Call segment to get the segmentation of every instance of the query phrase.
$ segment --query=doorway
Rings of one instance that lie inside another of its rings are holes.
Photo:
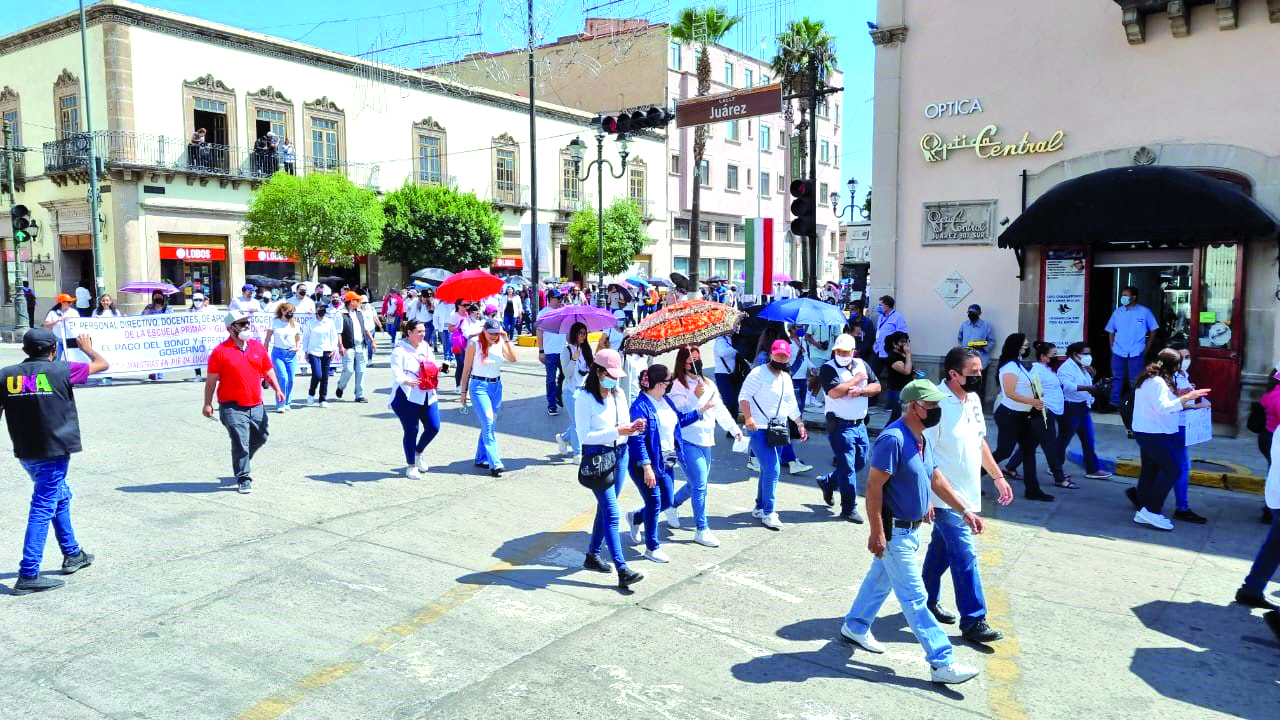
[[[230,164],[228,121],[226,111],[226,103],[196,98],[193,114],[194,128],[206,130],[207,156],[206,162],[214,169],[228,171]]]

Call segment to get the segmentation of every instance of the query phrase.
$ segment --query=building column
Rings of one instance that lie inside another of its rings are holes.
[[[144,252],[144,237],[139,201],[139,183],[125,173],[113,178],[110,194],[103,196],[110,209],[111,229],[101,236],[101,251],[105,254],[113,253],[115,270],[114,289],[134,280],[159,279],[158,252]],[[118,148],[125,153],[129,145],[126,134],[135,132],[131,43],[131,33],[128,25],[112,22],[103,22],[104,84],[106,91],[107,129],[123,139]],[[116,297],[117,304],[128,314],[139,312],[149,298],[140,295],[128,294]],[[110,164],[115,146],[108,148],[108,156],[102,160]],[[148,255],[152,262],[146,262]]]
[[[905,34],[904,0],[880,0],[877,21],[880,28],[903,28],[900,33],[872,30],[872,39],[876,46],[874,104],[873,170],[872,187],[875,191],[870,236],[870,279],[867,290],[868,307],[873,307],[871,299],[886,295],[896,296],[897,262],[896,246],[899,240],[899,168],[902,146],[900,134],[901,98],[901,57]]]

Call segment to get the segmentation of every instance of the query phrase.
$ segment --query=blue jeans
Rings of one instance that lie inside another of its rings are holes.
[[[1129,357],[1124,357],[1112,354],[1111,363],[1113,380],[1110,400],[1112,405],[1118,407],[1121,401],[1122,389],[1126,380],[1130,389],[1135,388],[1137,377],[1141,374],[1143,367],[1143,356]]]
[[[767,430],[762,428],[755,431],[751,436],[749,446],[757,459],[760,467],[760,475],[758,483],[758,490],[754,509],[762,512],[766,515],[774,512],[776,487],[781,465],[781,450],[790,449],[789,445],[774,447],[769,446],[767,440]]]
[[[293,386],[297,360],[297,355],[294,351],[273,346],[271,353],[271,358],[281,390],[285,399],[283,405],[287,407],[290,403]]]
[[[900,390],[889,389],[885,394],[885,406],[891,414],[885,424],[891,423],[900,417],[901,411]]]
[[[40,575],[40,566],[50,524],[52,523],[57,540],[64,556],[75,557],[82,551],[75,538],[71,522],[71,504],[72,494],[65,480],[70,460],[69,455],[49,458],[19,460],[23,467],[29,473],[34,485],[19,572],[19,578],[34,578]]]
[[[426,333],[424,339],[435,351],[438,351],[437,336],[434,322],[429,321],[425,323]],[[447,360],[449,356],[445,354],[445,359]]]
[[[507,333],[508,337],[514,340],[517,336],[517,323],[514,316],[504,316],[503,322],[504,328]]]
[[[683,455],[680,460],[686,476],[686,482],[675,495],[672,507],[679,507],[687,500],[691,500],[696,529],[700,531],[709,529],[706,509],[709,469],[713,448],[700,446],[687,441],[683,445]]]
[[[1099,467],[1095,449],[1095,435],[1089,407],[1086,402],[1065,402],[1064,413],[1058,417],[1058,443],[1061,456],[1059,463],[1065,465],[1066,451],[1073,435],[1079,438],[1086,472],[1091,474],[1097,472]]]
[[[1264,591],[1268,582],[1275,574],[1280,565],[1280,511],[1273,511],[1271,527],[1266,538],[1260,548],[1251,567],[1250,571],[1243,584],[1245,588],[1260,593]]]
[[[403,388],[396,388],[391,406],[402,426],[403,432],[402,443],[407,465],[415,464],[417,456],[421,454],[438,433],[441,425],[438,403],[425,403],[421,405],[411,402],[406,396]],[[420,424],[422,428],[421,436],[418,431]]]
[[[935,508],[932,536],[922,567],[923,580],[930,606],[938,602],[942,575],[950,568],[952,575],[954,592],[962,630],[986,618],[985,599],[980,576],[977,552],[971,530],[965,523],[961,514],[950,509]]]
[[[667,467],[660,461],[652,465],[656,480],[655,486],[651,488],[646,486],[643,477],[643,466],[631,467],[631,476],[645,505],[635,513],[641,517],[644,530],[646,548],[653,551],[659,547],[657,517],[659,512],[673,507],[673,491],[674,485],[673,466]]]
[[[855,424],[851,421],[839,419],[830,414],[827,419],[827,435],[833,454],[833,471],[818,483],[823,490],[839,490],[841,501],[841,515],[848,514],[856,508],[856,489],[854,485],[856,474],[862,472],[866,467],[870,444],[865,421]]]
[[[353,374],[355,378],[355,399],[365,398],[365,379],[369,358],[364,348],[358,346],[347,351],[342,358],[342,371],[338,381],[338,391],[344,391]]]
[[[1162,514],[1163,504],[1184,469],[1186,458],[1185,442],[1179,433],[1158,434],[1138,432],[1134,432],[1134,436],[1139,446],[1141,458],[1141,467],[1137,488],[1138,498],[1142,507],[1155,514]]]
[[[620,570],[628,568],[623,553],[619,533],[619,512],[617,500],[622,489],[627,472],[627,445],[620,445],[614,483],[601,490],[594,490],[597,502],[597,510],[592,530],[587,553],[592,555],[598,554],[602,546],[607,543],[615,566]]]
[[[475,378],[470,378],[468,388],[473,407],[481,427],[474,460],[478,464],[488,464],[491,469],[502,469],[503,465],[500,455],[495,430],[496,416],[501,404],[502,396],[502,382],[488,382]]]
[[[953,650],[947,635],[927,608],[927,596],[917,557],[919,545],[917,530],[889,527],[886,549],[881,558],[875,558],[845,619],[845,626],[855,634],[866,633],[891,590],[896,597],[904,616],[917,639],[924,647],[927,661],[935,668],[951,664],[953,660]]]
[[[557,374],[559,366],[559,353],[553,354],[547,354],[544,359],[545,377],[545,389],[547,405],[549,411],[555,411],[558,405]]]
[[[799,408],[803,413],[807,399],[808,384],[807,379],[797,379],[793,378],[792,381],[796,400]]]
[[[572,387],[566,382],[563,391],[563,403],[568,415],[569,422],[567,428],[563,433],[563,437],[569,444],[574,454],[577,455],[580,451],[580,445],[576,430],[576,416],[574,398],[574,394],[577,389]]]
[[[397,334],[402,322],[401,318],[397,316],[392,316],[390,320],[387,321],[384,327],[390,338],[393,344],[396,340]]]
[[[1178,443],[1182,448],[1183,458],[1174,487],[1176,506],[1176,510],[1189,510],[1189,486],[1190,452],[1185,441],[1185,426],[1180,426],[1178,433]]]

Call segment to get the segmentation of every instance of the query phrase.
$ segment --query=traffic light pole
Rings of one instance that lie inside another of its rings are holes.
[[[100,298],[106,291],[103,265],[102,261],[98,218],[99,214],[100,195],[98,182],[97,163],[94,152],[92,116],[92,104],[90,96],[90,90],[87,42],[87,28],[84,1],[80,0],[79,6],[80,20],[80,31],[82,50],[84,107],[88,139],[87,146],[87,165],[89,184],[88,200],[94,270],[94,278],[96,291],[95,298]]]
[[[537,173],[536,150],[536,113],[535,38],[533,6],[533,0],[527,1],[528,20],[528,70],[529,116],[530,138],[529,148],[531,181],[530,186],[530,253],[531,305],[535,319],[541,310],[539,270],[539,236],[537,222]]]
[[[808,267],[806,271],[808,289],[811,297],[817,298],[817,254],[818,244],[817,239],[816,208],[820,199],[816,197],[817,190],[820,186],[817,180],[817,127],[818,123],[817,108],[819,95],[818,80],[818,65],[814,53],[810,51],[808,60],[810,80],[809,113],[809,177],[815,193],[814,212],[814,220],[809,239]]]
[[[27,316],[27,306],[22,289],[22,263],[20,259],[20,249],[15,232],[13,245],[14,251],[14,282],[13,299],[15,311],[15,329],[22,329],[30,326],[30,320]],[[14,190],[16,182],[15,175],[14,150],[11,140],[11,123],[4,120],[3,127],[3,142],[8,182],[7,187],[10,208],[16,205]]]

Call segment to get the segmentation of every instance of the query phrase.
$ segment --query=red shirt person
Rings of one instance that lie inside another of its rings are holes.
[[[219,418],[228,431],[232,446],[232,464],[240,495],[251,493],[250,460],[268,438],[268,421],[261,395],[261,384],[264,379],[276,393],[277,404],[283,404],[284,397],[267,351],[260,341],[245,336],[250,324],[249,313],[232,309],[223,318],[229,333],[229,339],[216,346],[210,354],[207,365],[203,412],[206,417],[213,418],[212,402],[216,390],[219,407]]]

